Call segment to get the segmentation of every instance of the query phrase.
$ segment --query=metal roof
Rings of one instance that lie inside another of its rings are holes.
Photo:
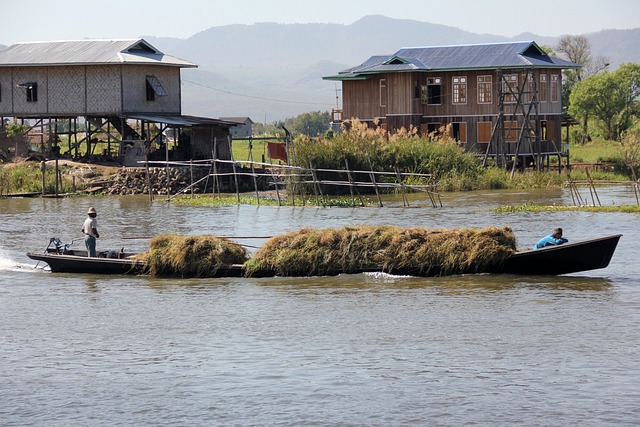
[[[204,117],[175,114],[134,114],[125,116],[129,119],[142,120],[154,123],[161,123],[173,126],[187,127],[194,126],[209,126],[213,125],[231,127],[237,126],[239,123],[226,120]]]
[[[125,40],[87,40],[65,41],[31,42],[17,43],[8,47],[0,52],[0,66],[47,66],[80,65],[131,64],[163,65],[184,68],[196,68],[197,64],[164,54],[143,39],[127,39]]]
[[[333,76],[323,77],[327,80],[341,80],[362,79],[371,74],[388,73],[408,71],[448,71],[479,70],[509,68],[580,68],[578,64],[549,56],[533,41],[516,42],[448,46],[403,48],[391,55],[373,56],[362,64],[343,71]]]

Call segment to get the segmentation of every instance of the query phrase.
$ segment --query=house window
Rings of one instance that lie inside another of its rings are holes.
[[[516,121],[506,121],[505,119],[504,124],[504,135],[507,142],[516,142],[518,139],[518,135],[519,131],[518,126],[518,122]]]
[[[554,102],[558,102],[559,98],[559,75],[557,74],[552,74],[551,77],[551,101]]]
[[[534,87],[535,89],[534,82],[534,75],[532,74],[528,74],[527,77],[527,87],[526,91],[525,100],[527,102],[532,102],[534,98]]]
[[[421,98],[422,104],[437,105],[441,104],[441,77],[433,77],[431,78],[427,78],[427,85],[422,85],[422,94]]]
[[[379,87],[380,89],[380,107],[386,107],[387,101],[387,100],[386,79],[380,79]]]
[[[503,83],[504,102],[509,103],[514,103],[517,99],[516,95],[518,91],[518,74],[510,74],[508,75],[504,75],[502,85]]]
[[[453,104],[466,104],[467,100],[467,78],[463,76],[459,77],[453,77]]]
[[[488,121],[490,122],[479,122],[478,125],[478,129],[477,127],[478,134],[477,139],[479,143],[489,143],[491,139],[492,131],[492,122]]]
[[[478,76],[477,80],[478,82],[478,103],[485,104],[492,104],[492,76],[488,75],[486,76]]]
[[[149,74],[146,78],[146,97],[147,101],[155,101],[156,96],[160,97],[168,95],[156,77]]]
[[[441,124],[439,123],[428,123],[427,126],[427,130],[428,134],[439,135],[440,133]]]
[[[27,102],[37,102],[38,98],[37,93],[37,83],[31,82],[26,82],[28,83],[24,83],[18,84],[18,87],[20,87],[24,89],[26,94],[26,98]]]
[[[452,124],[452,136],[455,141],[461,143],[466,143],[467,141],[467,135],[466,122],[455,122],[453,123]]]
[[[540,78],[539,99],[540,102],[547,102],[547,74],[540,74]]]

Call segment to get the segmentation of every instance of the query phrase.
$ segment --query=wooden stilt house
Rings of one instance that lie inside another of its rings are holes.
[[[344,120],[355,119],[393,131],[402,128],[416,127],[421,133],[446,132],[468,150],[476,152],[499,165],[518,167],[533,165],[540,168],[549,163],[550,158],[557,157],[559,164],[569,154],[562,142],[563,110],[561,100],[562,69],[579,68],[577,64],[548,56],[534,41],[431,47],[403,48],[393,54],[373,56],[360,65],[323,78],[342,82],[343,107],[340,115]]]
[[[122,163],[127,158],[142,160],[149,158],[210,158],[214,152],[226,159],[230,158],[230,129],[235,123],[217,119],[183,116],[181,112],[181,68],[197,68],[196,64],[164,54],[142,38],[125,40],[87,40],[17,43],[0,52],[0,118],[11,118],[30,124],[31,145],[38,134],[41,142],[39,149],[47,157],[58,156],[112,159]],[[173,137],[167,137],[169,128]]]

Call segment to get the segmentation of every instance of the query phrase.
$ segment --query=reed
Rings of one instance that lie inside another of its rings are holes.
[[[149,244],[151,250],[138,255],[137,259],[144,261],[146,265],[147,273],[153,276],[194,277],[213,277],[221,267],[233,264],[244,264],[248,258],[246,249],[240,245],[225,238],[210,235],[190,236],[166,235],[153,238]]]
[[[516,250],[515,238],[510,228],[489,227],[484,229],[432,229],[416,228],[404,229],[392,226],[356,226],[337,229],[314,229],[308,228],[269,239],[258,251],[253,258],[245,263],[245,273],[248,277],[281,276],[315,276],[378,270],[399,274],[419,276],[439,276],[490,271]]]

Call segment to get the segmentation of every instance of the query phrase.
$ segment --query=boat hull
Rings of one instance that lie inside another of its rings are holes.
[[[514,253],[506,259],[501,269],[497,272],[510,274],[533,275],[560,275],[605,268],[608,266],[622,235],[610,236],[573,243],[567,243],[560,245],[550,246],[540,249]]]
[[[116,258],[103,258],[82,256],[65,254],[47,253],[38,254],[36,253],[27,253],[28,257],[35,260],[46,262],[49,266],[52,272],[76,273],[95,274],[143,274],[146,263],[129,258],[120,259]]]
[[[146,273],[146,263],[142,261],[133,259],[129,257],[121,259],[115,258],[89,257],[81,255],[63,254],[52,252],[47,253],[27,253],[27,256],[32,259],[45,262],[49,265],[51,272],[60,273],[106,274],[118,275],[138,275]],[[242,277],[244,273],[244,265],[236,264],[220,267],[211,277]]]

